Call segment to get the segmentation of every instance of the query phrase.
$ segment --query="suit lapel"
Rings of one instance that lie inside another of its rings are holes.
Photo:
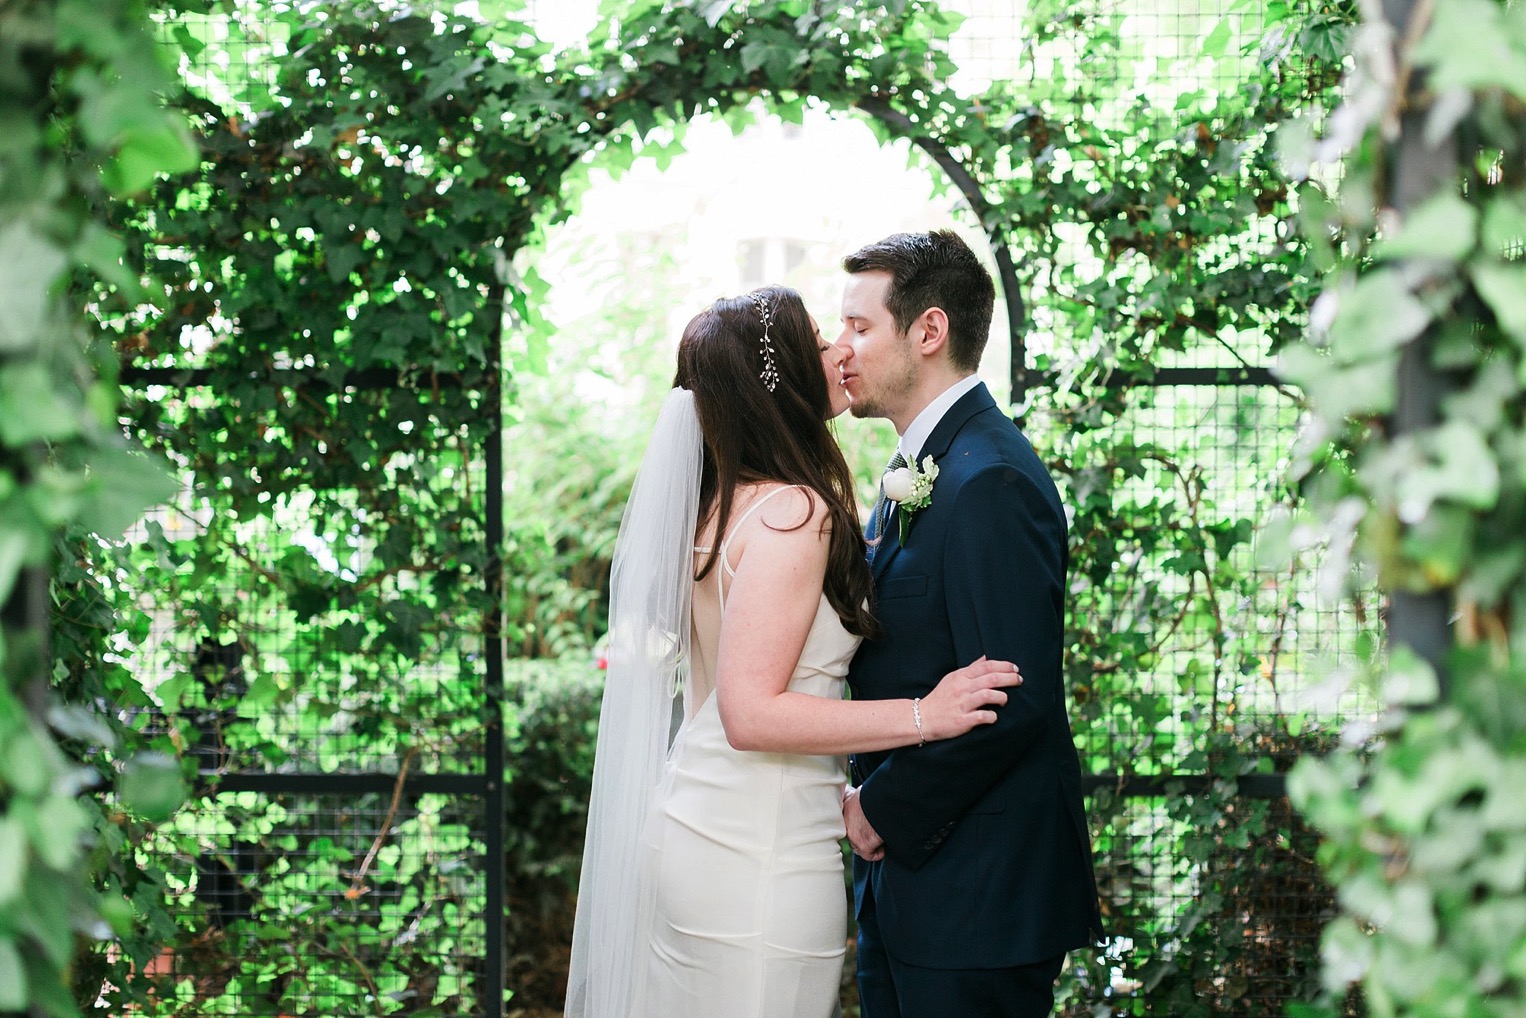
[[[956,401],[935,427],[917,455],[918,462],[931,454],[936,463],[947,453],[954,440],[969,420],[977,414],[989,409],[996,409],[996,404],[983,381]]]
[[[919,465],[925,457],[932,456],[936,463],[947,453],[954,440],[967,422],[978,413],[997,406],[983,381],[954,403],[934,428],[916,455],[916,461]],[[899,539],[899,515],[901,511],[899,505],[893,505],[886,519],[885,532],[880,537],[880,545],[873,554],[871,567],[876,583],[902,548]],[[934,499],[938,495],[934,482]]]

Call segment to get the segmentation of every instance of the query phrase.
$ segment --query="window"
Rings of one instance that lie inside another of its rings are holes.
[[[741,242],[738,247],[738,257],[742,286],[749,289],[768,284],[786,283],[791,273],[803,263],[807,255],[807,247],[803,242],[783,238],[772,237],[751,239]]]

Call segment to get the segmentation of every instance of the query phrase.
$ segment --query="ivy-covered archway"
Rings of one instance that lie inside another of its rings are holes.
[[[183,463],[196,484],[191,503],[217,506],[200,527],[153,533],[150,554],[176,567],[149,570],[158,603],[178,605],[179,619],[158,624],[161,643],[139,656],[186,743],[215,746],[217,774],[179,823],[179,843],[216,854],[168,880],[225,944],[226,963],[177,955],[166,965],[210,1000],[266,995],[290,1010],[382,996],[497,1014],[503,998],[501,926],[505,892],[494,865],[453,891],[406,850],[385,870],[387,843],[443,852],[439,831],[455,827],[485,859],[503,857],[504,771],[502,721],[501,332],[536,313],[507,266],[544,222],[570,211],[586,156],[709,110],[725,116],[760,98],[785,115],[813,98],[843,107],[865,98],[898,127],[918,122],[889,103],[903,93],[952,108],[955,96],[936,81],[937,41],[954,23],[933,10],[820,15],[787,3],[749,12],[654,8],[606,25],[613,38],[591,41],[602,67],[556,62],[534,37],[511,26],[352,5],[330,20],[270,17],[265,27],[290,32],[268,93],[246,110],[187,92],[206,158],[199,180],[171,182],[135,211],[144,269],[173,296],[118,324],[140,347],[124,378],[147,396],[134,404],[135,424]],[[231,975],[254,955],[291,951],[291,928],[274,942],[248,928],[276,899],[314,901],[324,918],[297,926],[299,953],[354,962],[274,971],[254,990]],[[411,950],[383,949],[401,926],[430,931]],[[437,958],[451,915],[467,922]],[[271,840],[292,846],[272,865]]]
[[[1292,77],[1288,68],[1319,57],[1302,41],[1254,72],[1254,93],[1188,98],[1173,118],[1120,116],[1116,104],[1067,92],[1111,26],[1102,8],[1034,5],[1034,46],[1081,50],[1049,76],[964,98],[948,86],[951,19],[924,2],[868,7],[783,0],[764,3],[627,4],[580,55],[555,55],[509,16],[516,4],[482,4],[483,22],[357,3],[319,17],[272,6],[259,24],[282,44],[267,88],[243,104],[194,85],[182,97],[203,145],[203,166],[121,212],[134,263],[154,296],[108,316],[132,386],[131,425],[191,479],[182,507],[106,572],[113,590],[155,592],[127,671],[100,662],[96,684],[141,707],[129,726],[217,775],[142,851],[114,857],[112,878],[141,898],[144,918],[129,939],[139,975],[104,951],[86,977],[112,968],[113,1000],[162,1009],[173,994],[284,1013],[448,1009],[497,1014],[503,1001],[493,873],[504,852],[534,855],[544,812],[576,811],[576,789],[519,773],[532,757],[575,771],[577,750],[554,735],[586,725],[586,710],[537,686],[521,695],[554,702],[544,731],[518,703],[502,756],[500,644],[515,622],[500,593],[516,559],[498,508],[504,335],[535,312],[508,269],[513,253],[574,204],[584,157],[710,110],[725,115],[759,98],[784,116],[811,100],[862,110],[935,152],[992,235],[1009,303],[1046,287],[1045,349],[1014,360],[1014,393],[1044,391],[1017,408],[1037,431],[1073,502],[1078,559],[1071,674],[1119,951],[1075,964],[1068,991],[1077,1010],[1126,996],[1134,1013],[1189,1014],[1205,984],[1226,1000],[1264,964],[1203,931],[1257,900],[1233,873],[1274,852],[1289,821],[1268,824],[1266,803],[1238,799],[1238,777],[1297,748],[1285,729],[1238,731],[1237,697],[1276,637],[1233,617],[1263,583],[1247,562],[1248,513],[1219,501],[1201,466],[1155,438],[1165,411],[1138,400],[1138,381],[1264,381],[1245,357],[1293,336],[1308,281],[1296,243],[1257,263],[1234,245],[1291,218],[1291,202],[1266,146],[1267,127],[1330,87],[1334,77]],[[171,18],[188,52],[235,8],[212,1]],[[142,964],[174,913],[192,916],[158,967]],[[576,866],[538,857],[547,894],[564,893]],[[1232,356],[1204,367],[1184,355],[1207,347]],[[1260,405],[1249,397],[1232,411],[1252,420]]]

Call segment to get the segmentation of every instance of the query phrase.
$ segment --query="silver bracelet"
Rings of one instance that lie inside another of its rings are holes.
[[[925,746],[926,742],[920,708],[920,697],[912,699],[913,719],[919,738],[918,747]]]

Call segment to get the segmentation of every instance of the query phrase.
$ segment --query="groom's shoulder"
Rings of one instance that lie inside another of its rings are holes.
[[[993,406],[972,416],[954,442],[954,447],[972,456],[988,462],[1004,461],[1017,465],[1029,465],[1037,463],[1037,457],[1030,443],[1016,424],[997,407]]]
[[[995,483],[998,478],[1004,482],[997,487],[1012,485],[1030,488],[1044,494],[1046,500],[1058,497],[1053,477],[1029,441],[1016,424],[999,410],[973,417],[951,446],[952,460],[958,463],[959,488],[984,478]]]

